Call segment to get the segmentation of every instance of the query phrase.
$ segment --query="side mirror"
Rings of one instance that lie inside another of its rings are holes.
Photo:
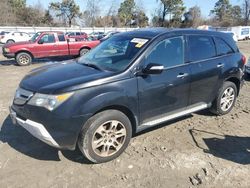
[[[43,38],[42,40],[41,38],[38,42],[38,44],[43,44],[44,42]]]
[[[150,63],[142,70],[142,73],[147,74],[161,74],[163,72],[164,68],[164,66],[160,64]]]

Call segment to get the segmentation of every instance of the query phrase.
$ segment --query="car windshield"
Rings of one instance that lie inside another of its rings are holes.
[[[102,70],[117,72],[119,72],[124,70],[130,65],[131,61],[141,49],[149,40],[150,39],[142,38],[136,38],[129,36],[115,36],[105,41],[79,59],[79,63],[90,65],[93,65],[100,68]]]
[[[41,32],[37,32],[37,33],[33,35],[33,36],[30,40],[30,41],[35,42],[39,36],[40,36]]]

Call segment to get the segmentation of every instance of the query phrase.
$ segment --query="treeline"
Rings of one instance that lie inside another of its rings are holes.
[[[250,0],[239,0],[239,5],[232,6],[229,0],[219,0],[215,3],[214,7],[210,12],[209,18],[203,16],[199,6],[195,6],[188,9],[184,6],[183,0],[152,0],[159,5],[153,14],[150,21],[148,15],[146,15],[142,0],[125,0],[118,5],[116,0],[115,0],[109,5],[108,9],[103,12],[103,8],[100,0],[82,0],[82,3],[86,4],[84,12],[80,10],[80,6],[73,0],[59,0],[56,2],[54,1],[48,5],[45,9],[39,0],[35,5],[29,6],[26,4],[26,0],[7,0],[5,1],[0,1],[0,25],[13,26],[67,26],[78,25],[84,27],[139,27],[152,26],[175,27],[196,27],[204,24],[209,25],[227,27],[241,25],[249,25],[250,9]]]

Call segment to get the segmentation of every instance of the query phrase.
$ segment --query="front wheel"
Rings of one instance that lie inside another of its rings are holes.
[[[32,58],[30,54],[23,52],[19,53],[16,55],[16,60],[18,64],[18,65],[22,66],[26,66],[31,64],[32,60]]]
[[[226,81],[223,85],[221,89],[220,89],[216,98],[210,110],[213,113],[217,115],[224,115],[230,112],[234,106],[235,102],[236,102],[237,94],[237,89],[236,85],[232,82]]]
[[[81,133],[79,137],[78,144],[79,148],[85,157],[89,160],[94,163],[101,163],[110,161],[116,158],[125,150],[128,145],[132,135],[132,130],[131,123],[128,117],[123,113],[119,111],[115,110],[106,110],[95,115],[88,120],[85,124]]]

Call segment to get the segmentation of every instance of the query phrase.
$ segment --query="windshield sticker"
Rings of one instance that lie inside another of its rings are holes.
[[[141,48],[144,44],[148,42],[148,39],[136,38],[135,38],[130,41],[133,43],[137,43],[135,47],[137,48]]]

